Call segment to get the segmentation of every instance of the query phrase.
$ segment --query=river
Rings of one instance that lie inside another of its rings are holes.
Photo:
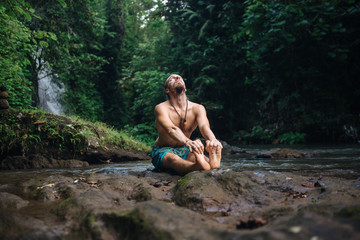
[[[348,213],[358,214],[358,207],[352,205],[359,204],[360,174],[360,145],[306,146],[290,146],[294,150],[313,156],[295,159],[265,159],[255,158],[259,154],[278,147],[288,147],[284,146],[265,145],[267,146],[239,146],[243,153],[228,155],[224,154],[221,165],[222,169],[232,169],[243,174],[238,174],[231,171],[213,171],[211,176],[198,171],[190,176],[201,181],[203,177],[207,177],[199,191],[184,187],[188,191],[194,191],[194,194],[179,194],[179,196],[206,196],[201,204],[208,204],[205,210],[211,212],[202,215],[217,221],[219,229],[230,226],[233,230],[238,228],[240,220],[254,214],[254,216],[269,216],[265,220],[271,222],[268,227],[264,226],[263,231],[279,231],[287,237],[281,239],[294,239],[294,232],[289,233],[288,226],[300,227],[305,230],[295,239],[312,239],[322,232],[318,239],[357,239],[358,220],[350,219],[345,227],[335,220],[328,220],[331,218],[316,215],[316,206],[323,212],[324,203],[332,218],[339,213],[338,207],[350,209]],[[144,205],[144,209],[154,209],[149,212],[159,214],[149,218],[151,222],[156,222],[155,226],[160,226],[158,220],[169,215],[171,220],[162,223],[166,226],[155,231],[173,231],[175,221],[193,222],[193,215],[178,218],[178,213],[189,212],[189,208],[185,211],[174,204],[168,204],[173,199],[179,177],[174,175],[149,173],[153,167],[150,161],[136,161],[113,164],[92,165],[85,168],[63,169],[41,169],[0,171],[0,217],[0,226],[6,224],[6,228],[0,228],[0,239],[89,239],[88,234],[112,233],[116,234],[128,228],[129,224],[118,224],[113,217],[105,223],[107,212],[120,212],[130,208],[141,208],[142,204],[152,204],[155,199],[160,200],[153,206]],[[137,196],[142,196],[144,188],[150,194],[152,201],[137,200]],[[238,190],[234,185],[219,180],[230,179],[230,183],[234,176],[242,188]],[[298,215],[298,209],[304,209],[309,205],[313,211],[307,215]],[[329,236],[336,234],[334,238],[321,237],[333,229]],[[192,228],[206,220],[202,219],[191,225]],[[279,218],[284,214],[288,216],[285,222]],[[250,238],[241,231],[235,231],[239,235]],[[170,210],[164,214],[159,206]],[[245,234],[258,234],[247,230]],[[184,232],[189,228],[178,227]],[[230,186],[230,192],[222,192]],[[170,215],[174,209],[179,212]],[[33,234],[43,234],[41,238]],[[232,210],[223,207],[230,205]],[[89,223],[95,225],[89,229]],[[214,189],[221,192],[215,194]],[[293,222],[289,224],[289,216]],[[114,221],[116,228],[112,229]],[[204,237],[196,239],[210,239]],[[237,190],[242,192],[239,196]],[[309,228],[313,232],[307,232]],[[140,201],[139,205],[134,203]],[[168,226],[167,222],[173,224]],[[27,238],[22,236],[32,236]]]
[[[229,168],[235,171],[268,171],[272,173],[287,171],[289,172],[294,171],[308,172],[315,171],[327,171],[336,172],[340,175],[348,175],[353,177],[360,176],[360,145],[306,146],[308,145],[290,146],[280,146],[283,147],[290,147],[295,150],[307,154],[312,154],[316,156],[302,158],[290,159],[264,159],[253,157],[258,154],[276,148],[274,145],[252,145],[250,146],[242,146],[239,148],[246,153],[227,155],[223,155],[221,166],[223,168]],[[32,178],[33,175],[50,175],[58,173],[69,176],[89,175],[93,173],[112,174],[118,174],[125,175],[130,173],[135,174],[146,171],[150,171],[153,167],[150,161],[135,161],[112,164],[92,165],[86,168],[66,169],[39,169],[29,170],[1,171],[0,178],[0,185],[12,180],[15,181],[19,178]]]

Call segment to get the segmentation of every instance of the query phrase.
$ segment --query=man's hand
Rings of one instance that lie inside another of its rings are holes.
[[[202,140],[198,139],[194,141],[190,140],[187,140],[185,144],[186,147],[189,148],[190,152],[195,152],[199,154],[203,154],[204,152],[204,146],[201,141]]]
[[[207,142],[207,146],[206,148],[210,150],[212,149],[216,149],[217,152],[223,148],[222,144],[217,139],[213,139],[213,140]]]

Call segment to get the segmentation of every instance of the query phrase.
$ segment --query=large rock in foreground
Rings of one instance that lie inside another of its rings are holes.
[[[283,172],[257,171],[236,172],[226,169],[193,172],[182,177],[165,173],[143,172],[126,175],[74,172],[70,175],[57,172],[39,174],[35,172],[26,172],[14,174],[5,171],[0,178],[0,239],[30,239],[32,235],[37,239],[265,239],[359,239],[360,209],[360,181],[355,178],[349,178],[349,174],[328,170],[320,173],[304,174]],[[11,205],[7,204],[6,198],[15,202]]]

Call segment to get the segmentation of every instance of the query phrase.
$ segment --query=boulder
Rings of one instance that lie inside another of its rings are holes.
[[[241,173],[235,172],[229,169],[214,169],[207,171],[198,171],[190,173],[180,179],[174,190],[173,200],[177,205],[186,207],[194,210],[208,212],[220,212],[224,213],[232,211],[233,212],[244,211],[253,208],[258,204],[268,205],[272,202],[271,198],[271,194],[265,195],[268,191],[260,185],[258,185],[247,176]]]
[[[117,239],[175,239],[207,239],[211,240],[220,239],[235,239],[237,234],[220,227],[217,222],[210,220],[198,213],[161,201],[152,200],[137,204],[132,210],[115,213],[106,213],[98,216],[99,221],[95,222],[91,229],[96,230],[98,226],[104,226],[98,234],[102,238],[111,234],[117,233]]]
[[[23,199],[13,194],[5,192],[0,192],[0,209],[10,209],[8,208],[18,209],[22,208],[28,205],[29,203],[29,201]]]

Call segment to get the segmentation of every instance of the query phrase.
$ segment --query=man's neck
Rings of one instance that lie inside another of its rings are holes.
[[[169,99],[169,100],[172,105],[177,107],[181,109],[185,109],[187,101],[187,98],[185,93],[184,92],[180,94],[172,95]]]

